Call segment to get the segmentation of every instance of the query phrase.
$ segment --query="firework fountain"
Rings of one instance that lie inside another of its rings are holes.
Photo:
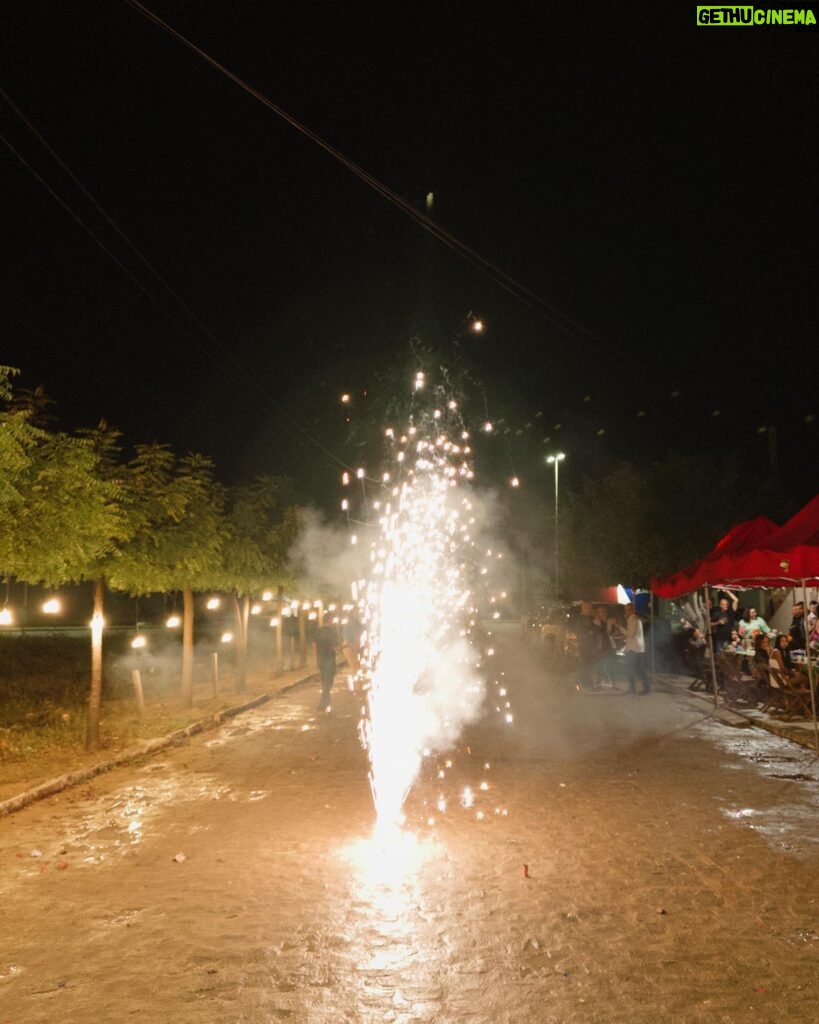
[[[485,612],[490,562],[501,555],[485,549],[479,542],[472,488],[471,447],[456,402],[436,392],[431,402],[417,395],[413,412],[403,429],[386,429],[387,459],[379,482],[379,497],[368,505],[373,516],[369,574],[352,588],[363,630],[358,683],[365,698],[360,728],[362,742],[368,753],[378,835],[398,829],[404,822],[403,804],[426,758],[436,758],[454,746],[463,727],[480,714],[485,694],[485,663],[494,654],[481,621]],[[503,699],[496,708],[511,723],[509,704]],[[424,391],[424,374],[416,375],[415,392]],[[465,789],[461,803],[472,806],[472,789]],[[436,799],[436,810],[444,811],[446,799],[442,792]],[[452,762],[446,761],[436,774],[440,780]],[[495,679],[501,699],[506,694]]]

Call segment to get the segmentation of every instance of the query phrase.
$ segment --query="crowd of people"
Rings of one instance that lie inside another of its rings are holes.
[[[748,677],[756,680],[757,688],[748,690],[751,703],[764,702],[768,687],[767,670],[772,670],[784,686],[807,691],[810,685],[806,662],[810,651],[819,648],[819,604],[812,600],[806,609],[804,601],[796,601],[791,608],[791,620],[787,629],[779,631],[766,622],[754,605],[740,608],[738,595],[730,590],[722,590],[715,606],[710,608],[710,630],[718,681],[723,682],[726,675],[726,658],[737,658],[735,665]],[[689,664],[695,668],[695,686],[698,678],[710,690],[710,654],[707,637],[700,628],[689,624],[686,645]]]
[[[632,602],[624,606],[624,621],[609,616],[606,605],[593,606],[590,602],[581,602],[580,611],[576,626],[579,660],[578,686],[586,690],[595,690],[606,684],[613,685],[615,676],[614,661],[618,651],[622,648],[629,693],[636,694],[638,680],[641,686],[640,694],[651,694],[651,685],[645,662],[645,641],[642,621]]]

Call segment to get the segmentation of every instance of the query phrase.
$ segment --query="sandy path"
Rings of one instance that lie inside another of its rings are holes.
[[[685,701],[661,693],[648,698],[582,696],[530,669],[509,670],[518,685],[515,727],[482,726],[468,737],[472,756],[456,756],[452,774],[468,782],[487,759],[491,790],[468,812],[453,801],[434,829],[420,827],[415,869],[379,881],[363,863],[372,814],[352,697],[339,696],[332,718],[314,719],[315,692],[298,691],[152,763],[113,774],[0,822],[0,1024],[146,1022],[482,1022],[789,1022],[817,1020],[819,984],[819,783],[773,777],[817,774],[809,753],[774,737],[703,723]],[[412,816],[426,817],[437,788],[425,782],[411,801]]]

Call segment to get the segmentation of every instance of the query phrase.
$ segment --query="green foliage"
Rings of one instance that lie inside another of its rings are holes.
[[[561,548],[566,578],[577,586],[602,586],[620,582],[630,585],[647,586],[651,576],[670,573],[705,555],[731,526],[744,519],[771,511],[763,488],[755,485],[753,472],[736,457],[684,456],[671,452],[642,471],[625,462],[602,478],[585,478],[577,491],[567,491],[561,510]]]
[[[0,571],[29,582],[53,585],[92,577],[126,531],[119,507],[120,483],[114,475],[102,473],[107,451],[91,436],[73,436],[60,432],[52,432],[32,422],[47,399],[41,394],[37,401],[12,402],[0,414]],[[4,391],[8,403],[7,376]]]
[[[293,582],[288,566],[288,553],[299,531],[299,516],[290,482],[276,477],[260,477],[252,484],[223,491],[225,513],[222,558],[212,584],[219,589],[234,590],[241,595],[257,592],[267,586],[288,585]]]
[[[219,568],[225,531],[223,520],[223,494],[214,481],[212,461],[194,453],[178,459],[165,444],[138,445],[136,455],[127,468],[122,505],[130,528],[130,539],[119,551],[108,567],[108,579],[114,587],[136,594],[177,590],[187,586],[194,590],[209,588]]]

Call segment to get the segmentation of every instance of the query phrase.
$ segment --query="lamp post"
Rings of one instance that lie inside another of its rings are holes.
[[[558,599],[559,595],[559,468],[560,462],[565,459],[565,454],[560,452],[547,456],[546,463],[554,465],[554,490],[555,498],[554,533],[554,553],[555,563],[554,568],[555,590],[555,598]]]

